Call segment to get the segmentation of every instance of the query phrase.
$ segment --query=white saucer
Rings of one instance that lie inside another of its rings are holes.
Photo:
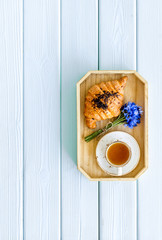
[[[98,143],[96,149],[96,153],[97,161],[100,167],[106,172],[111,175],[117,176],[121,176],[127,174],[133,170],[137,165],[139,161],[140,157],[140,149],[138,144],[136,140],[130,134],[120,131],[116,131],[109,133],[102,137]],[[106,150],[109,145],[117,141],[125,142],[130,148],[131,150],[131,157],[128,163],[122,167],[120,167],[120,171],[119,172],[119,167],[117,167],[110,165],[106,158]]]

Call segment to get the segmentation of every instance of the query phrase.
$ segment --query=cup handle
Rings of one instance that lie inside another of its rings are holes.
[[[122,167],[118,167],[117,169],[118,169],[117,173],[119,177],[120,176],[122,175]]]

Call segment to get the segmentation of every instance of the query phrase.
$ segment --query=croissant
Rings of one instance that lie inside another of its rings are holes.
[[[99,121],[112,118],[112,117],[116,117],[120,114],[120,110],[123,103],[124,95],[124,90],[128,78],[129,77],[125,76],[118,80],[114,80],[106,82],[102,82],[91,87],[89,90],[85,100],[85,109],[84,113],[87,127],[91,128],[92,129],[96,128],[96,122]]]

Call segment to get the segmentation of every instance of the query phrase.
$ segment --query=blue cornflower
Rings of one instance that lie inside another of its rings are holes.
[[[126,104],[122,106],[121,111],[124,115],[126,122],[125,126],[129,126],[127,127],[132,128],[136,126],[140,123],[141,116],[142,112],[142,108],[134,103],[135,102],[130,102],[126,103]]]
[[[91,134],[86,137],[85,136],[85,141],[88,142],[90,141],[105,131],[106,131],[111,128],[115,126],[123,124],[126,126],[127,126],[132,129],[132,128],[136,126],[140,123],[141,115],[143,112],[141,107],[137,105],[133,102],[129,102],[122,106],[120,115],[119,115],[117,119],[116,119],[112,122],[107,124],[103,129],[100,129]]]

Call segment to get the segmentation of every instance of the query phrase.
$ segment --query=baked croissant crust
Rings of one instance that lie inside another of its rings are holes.
[[[85,100],[85,109],[84,113],[86,120],[86,126],[92,129],[96,128],[96,122],[99,121],[112,118],[112,117],[116,117],[120,114],[120,110],[123,103],[124,95],[124,90],[128,78],[129,77],[125,76],[118,80],[114,80],[106,82],[102,82],[91,87],[89,90]]]

